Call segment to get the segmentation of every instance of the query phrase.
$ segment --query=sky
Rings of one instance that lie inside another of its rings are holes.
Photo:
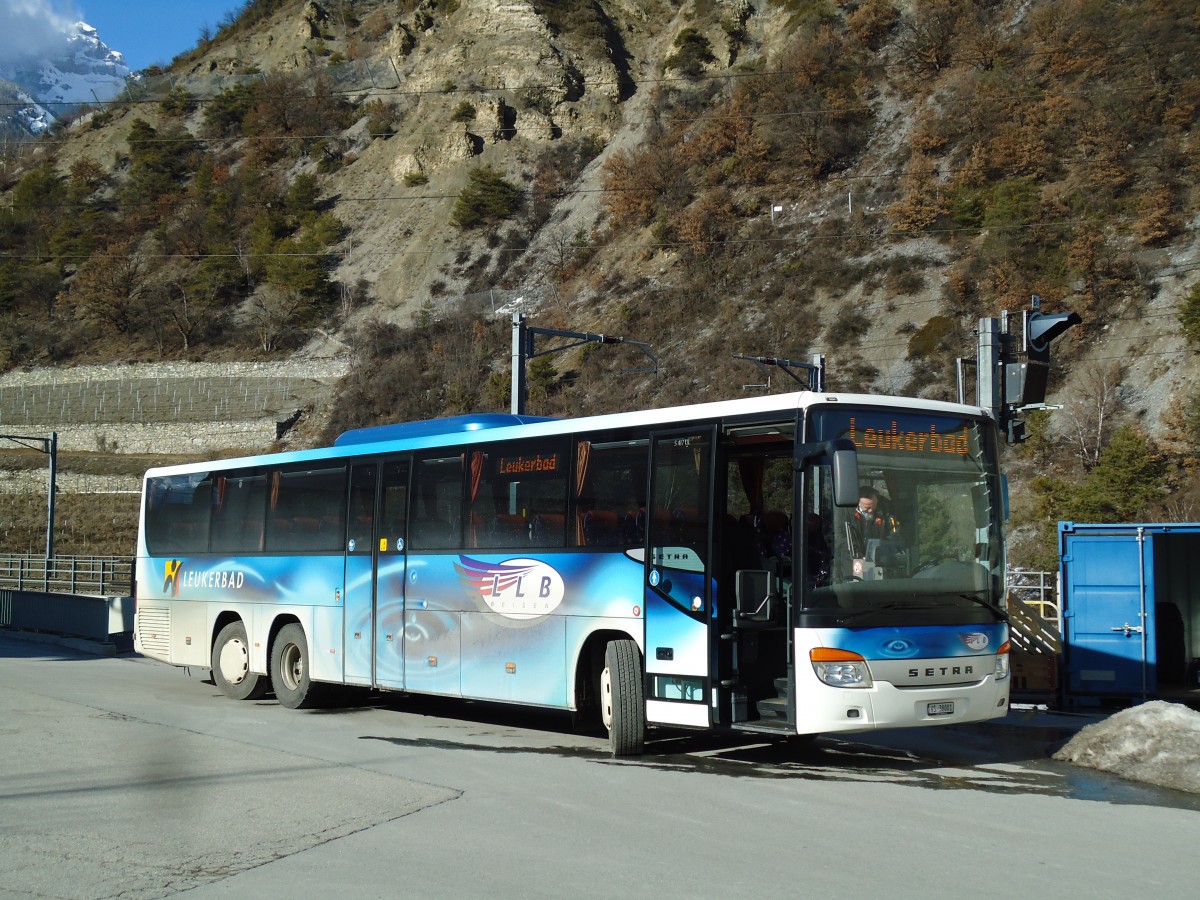
[[[0,0],[0,62],[22,55],[41,55],[42,50],[59,46],[64,29],[76,21],[84,21],[96,28],[100,39],[112,49],[122,53],[131,70],[143,69],[153,64],[166,64],[176,55],[195,46],[203,26],[207,24],[214,32],[228,11],[241,9],[246,0]]]

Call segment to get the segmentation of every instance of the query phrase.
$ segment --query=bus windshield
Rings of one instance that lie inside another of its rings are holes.
[[[988,622],[1003,618],[1003,514],[994,425],[985,419],[899,410],[824,408],[812,411],[808,431],[811,440],[849,439],[858,448],[859,498],[856,508],[835,508],[828,464],[810,469],[804,495],[807,552],[802,604],[807,610],[838,610],[849,614],[849,624],[873,624],[880,618],[909,622],[914,617],[932,621],[955,615],[962,621]]]

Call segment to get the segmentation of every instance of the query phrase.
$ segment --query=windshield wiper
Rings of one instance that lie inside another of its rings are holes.
[[[957,596],[968,600],[984,607],[995,614],[999,620],[1007,624],[1009,623],[1009,616],[1006,610],[983,597],[974,594],[966,593],[961,593]]]
[[[838,617],[839,622],[844,623],[877,613],[897,610],[930,609],[938,607],[926,604],[916,604],[909,602],[888,602],[863,609],[852,611],[839,612]]]
[[[854,611],[849,611],[838,615],[839,622],[846,623],[875,613],[899,610],[922,610],[945,609],[950,608],[946,603],[928,602],[889,602]],[[1008,623],[1009,617],[1006,611],[1001,607],[982,597],[966,593],[959,593],[959,597],[980,605],[992,612],[1001,621]]]

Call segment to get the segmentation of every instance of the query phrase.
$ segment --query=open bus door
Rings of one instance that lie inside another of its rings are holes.
[[[795,425],[791,423],[756,424],[726,430],[725,516],[719,540],[718,613],[715,653],[718,669],[717,686],[721,693],[717,712],[721,721],[740,728],[778,732],[792,730],[793,717],[790,699],[790,628],[795,579],[799,576],[793,554],[798,524],[793,513],[796,506]]]
[[[713,617],[713,568],[712,497],[716,427],[709,426],[652,435],[651,471],[645,517],[645,689],[647,721],[701,727],[711,725],[712,702],[709,627]]]

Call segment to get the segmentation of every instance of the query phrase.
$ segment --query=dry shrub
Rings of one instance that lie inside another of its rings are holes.
[[[949,212],[948,201],[941,191],[937,175],[937,159],[919,153],[911,158],[900,184],[904,195],[902,199],[888,207],[886,214],[896,232],[914,232],[928,229],[942,216]]]

